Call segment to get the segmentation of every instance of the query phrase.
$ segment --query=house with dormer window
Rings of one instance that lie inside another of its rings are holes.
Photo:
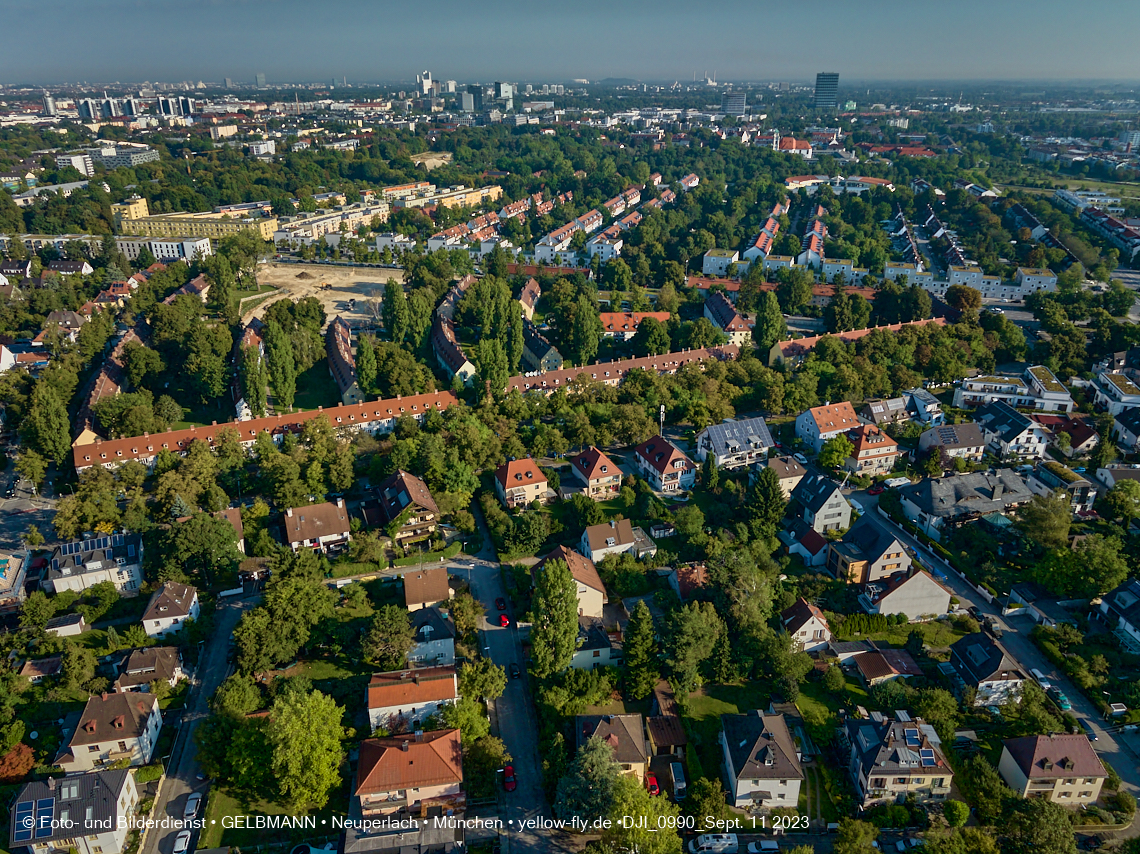
[[[527,506],[534,501],[544,501],[548,487],[547,479],[533,459],[525,458],[507,462],[495,470],[495,485],[499,498],[508,509]]]
[[[128,692],[93,696],[87,702],[78,725],[69,742],[58,754],[55,761],[67,774],[82,773],[106,767],[124,760],[132,767],[150,764],[162,725],[162,717],[157,696],[147,693]]]
[[[575,480],[584,485],[584,494],[593,500],[600,501],[616,497],[621,490],[622,473],[618,466],[604,453],[596,447],[591,447],[570,459],[570,464]]]
[[[691,489],[695,482],[696,466],[685,454],[661,436],[657,435],[634,448],[634,459],[638,469],[654,489],[660,492],[677,492]]]
[[[762,808],[786,807],[795,808],[804,774],[801,762],[801,754],[782,714],[764,714],[758,710],[745,714],[722,715],[719,738],[723,752],[725,779],[733,805],[739,808],[755,807]]]
[[[142,618],[142,624],[147,635],[151,637],[160,637],[168,633],[179,631],[188,620],[197,620],[200,608],[196,589],[192,586],[173,581],[167,581],[162,584],[152,596]]]

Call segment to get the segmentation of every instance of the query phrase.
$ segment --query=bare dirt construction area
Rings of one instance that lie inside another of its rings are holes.
[[[242,310],[242,322],[247,323],[254,317],[260,318],[269,304],[284,298],[296,300],[311,296],[320,300],[329,319],[342,316],[353,328],[375,326],[385,285],[389,277],[403,284],[403,270],[364,266],[360,267],[320,264],[270,263],[259,266],[257,274],[258,283],[280,289],[267,299],[258,302],[256,297],[246,301]],[[350,300],[355,300],[355,305],[350,305]]]

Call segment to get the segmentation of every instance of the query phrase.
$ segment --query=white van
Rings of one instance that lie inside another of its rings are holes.
[[[674,762],[670,764],[670,772],[672,779],[674,800],[678,802],[684,800],[687,794],[687,787],[683,767],[680,762]]]
[[[688,849],[693,854],[738,854],[739,850],[737,834],[702,834],[689,842]]]

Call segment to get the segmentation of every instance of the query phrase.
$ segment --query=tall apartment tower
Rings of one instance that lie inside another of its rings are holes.
[[[233,89],[233,83],[232,78],[226,77],[224,79],[224,87],[227,89]]]
[[[834,72],[822,72],[817,74],[815,89],[814,106],[815,110],[828,110],[835,111],[838,107],[838,92],[839,74]]]
[[[43,98],[44,115],[51,117],[58,116],[58,109],[55,100],[49,93],[45,92]]]
[[[471,96],[471,105],[470,112],[483,112],[484,87],[480,84],[468,84],[465,92]],[[466,111],[466,99],[464,99],[464,108]]]
[[[256,86],[259,88],[264,88],[266,83],[266,78],[264,73],[258,73],[255,78],[256,82]]]
[[[733,91],[731,92],[725,92],[722,97],[721,109],[728,115],[736,117],[741,117],[745,115],[747,106],[746,102],[747,98],[746,93],[742,91]]]

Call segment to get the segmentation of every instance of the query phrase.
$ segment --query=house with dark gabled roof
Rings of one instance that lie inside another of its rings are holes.
[[[162,716],[157,697],[152,694],[131,693],[98,694],[89,699],[80,717],[79,723],[68,744],[57,755],[55,762],[69,774],[100,769],[125,760],[131,767],[150,764],[162,725]]]
[[[409,664],[414,667],[429,667],[455,664],[455,642],[456,632],[453,622],[436,607],[425,607],[411,612],[410,621],[413,632],[413,645],[407,656]]]
[[[418,541],[431,535],[437,528],[439,513],[438,507],[425,482],[420,478],[400,469],[388,477],[375,488],[379,504],[377,516],[380,524],[389,525],[398,520],[403,520],[394,537],[396,543]]]
[[[126,849],[128,837],[134,832],[129,826],[129,820],[136,815],[140,798],[130,768],[100,770],[61,778],[53,777],[28,783],[19,789],[12,800],[8,848],[13,851],[23,849],[32,854],[49,854],[53,852],[73,850],[81,854],[119,854]],[[76,833],[76,826],[85,827],[84,833]]]
[[[621,766],[622,772],[636,776],[639,781],[643,779],[647,769],[649,753],[646,743],[643,718],[640,714],[622,714],[618,715],[578,715],[575,719],[576,747],[580,747],[593,737],[601,738],[613,751],[615,761]]]
[[[980,427],[972,421],[958,424],[949,424],[933,427],[923,432],[919,438],[919,450],[925,452],[937,451],[939,454],[944,453],[951,459],[961,458],[977,462],[981,461],[985,451],[986,440]]]
[[[997,400],[980,407],[975,414],[976,420],[981,428],[989,449],[1003,459],[1013,457],[1040,457],[1044,455],[1048,440],[1048,430],[1002,400]]]
[[[192,586],[172,581],[166,581],[152,595],[142,619],[142,624],[149,637],[160,637],[168,633],[179,631],[187,621],[197,619],[199,614],[199,603],[196,589]]]
[[[1108,775],[1104,765],[1085,734],[1052,734],[1006,739],[997,769],[1005,781],[1021,798],[1043,798],[1066,807],[1085,807],[1095,802]]]
[[[940,541],[943,529],[969,521],[991,513],[1003,513],[1030,500],[1033,494],[1022,477],[1012,469],[999,469],[988,471],[949,475],[941,478],[928,478],[898,489],[904,514],[931,538]]]
[[[950,647],[951,655],[950,662],[964,686],[974,690],[974,706],[980,707],[1003,704],[1020,699],[1022,688],[1028,677],[1016,659],[1011,656],[1000,642],[988,634],[979,631],[956,640]]]
[[[522,363],[526,370],[542,373],[559,370],[563,367],[564,360],[557,348],[529,321],[524,321]]]
[[[911,567],[911,559],[903,543],[890,531],[871,516],[867,515],[859,518],[841,538],[830,543],[827,565],[830,572],[837,579],[856,584],[864,584],[882,579],[897,573],[904,573]]]
[[[721,715],[722,728],[719,737],[723,755],[725,780],[733,805],[738,808],[755,807],[761,808],[794,807],[798,802],[799,792],[804,776],[800,753],[782,714],[764,714],[758,710],[745,714]]]
[[[829,479],[813,474],[807,474],[792,492],[792,497],[796,502],[800,512],[800,516],[806,524],[818,533],[848,528],[851,523],[851,508],[837,484]]]
[[[118,676],[113,685],[115,691],[122,693],[129,692],[149,692],[151,684],[157,681],[164,682],[172,688],[181,680],[186,677],[182,667],[181,658],[177,647],[147,647],[127,651],[121,655],[118,662],[115,666]]]
[[[841,741],[849,752],[848,769],[856,789],[857,803],[865,809],[884,803],[893,803],[912,796],[919,803],[945,800],[950,794],[953,772],[941,749],[941,742],[933,727],[920,718],[913,718],[906,711],[896,711],[893,720],[878,712],[872,712],[870,719],[848,718],[841,731]]]
[[[809,652],[826,648],[831,638],[831,631],[827,620],[822,610],[802,597],[799,597],[794,604],[781,613],[781,623],[795,645],[804,651]]]
[[[905,397],[868,400],[858,414],[870,423],[879,426],[886,424],[902,422],[910,419],[910,413],[907,409]]]

